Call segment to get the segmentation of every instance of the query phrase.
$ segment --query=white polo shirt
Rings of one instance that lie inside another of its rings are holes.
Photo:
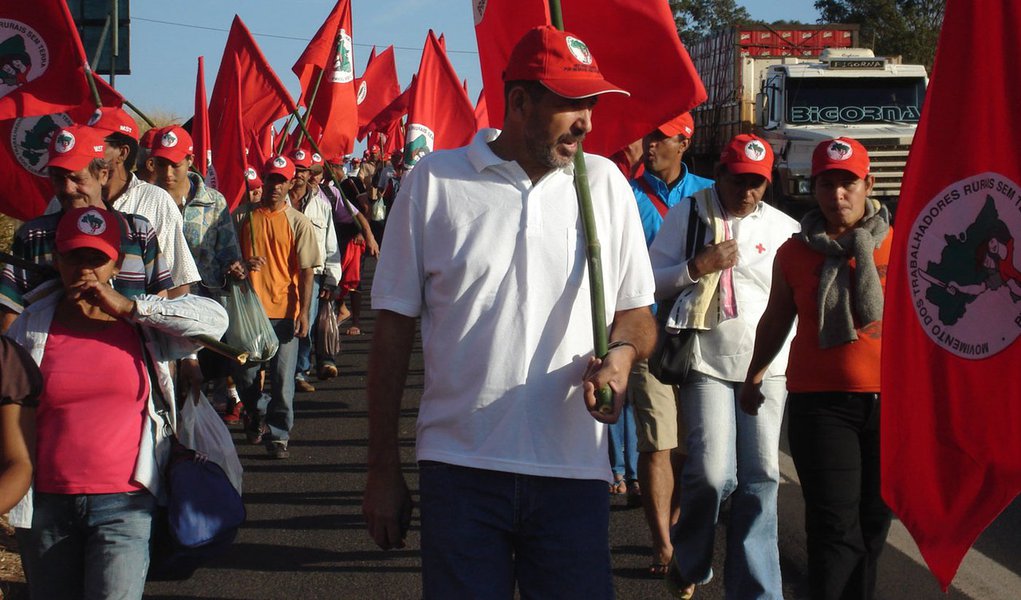
[[[534,185],[516,162],[499,159],[487,146],[500,132],[490,128],[479,132],[468,147],[428,154],[405,179],[388,219],[388,227],[372,289],[373,307],[421,318],[426,377],[417,427],[417,458],[514,473],[581,479],[610,479],[604,425],[594,420],[584,406],[581,383],[593,346],[590,299],[584,240],[573,182],[573,167],[553,170]],[[602,258],[607,324],[615,312],[652,305],[654,288],[652,273],[636,206],[628,183],[612,163],[602,157],[586,155]]]

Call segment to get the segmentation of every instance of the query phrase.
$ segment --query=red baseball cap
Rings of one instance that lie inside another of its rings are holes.
[[[193,154],[193,140],[189,133],[179,125],[171,125],[158,130],[152,142],[152,158],[163,158],[173,163],[179,163],[188,156]]]
[[[81,248],[91,248],[101,251],[112,260],[116,261],[119,257],[120,249],[120,226],[115,216],[109,211],[96,207],[81,207],[69,210],[61,218],[57,227],[55,243],[57,251],[63,254]]]
[[[512,51],[506,69],[503,73],[503,81],[538,81],[554,93],[564,98],[578,99],[606,93],[629,93],[604,79],[587,45],[576,36],[547,25],[531,29],[520,39]]]
[[[658,129],[665,137],[672,137],[679,134],[689,139],[694,133],[694,122],[690,113],[686,112],[659,126]]]
[[[295,174],[296,169],[294,163],[286,157],[278,155],[270,158],[264,166],[261,174],[263,181],[267,180],[270,175],[277,174],[281,175],[288,180],[293,179]]]
[[[79,171],[87,167],[93,159],[105,159],[105,151],[104,132],[91,127],[80,125],[71,125],[54,133],[50,143],[48,167],[58,167],[74,172]]]
[[[141,137],[139,143],[140,148],[143,148],[151,151],[155,137],[160,128],[152,127],[145,132]]]
[[[137,141],[139,139],[138,126],[134,120],[127,112],[120,108],[110,107],[99,107],[92,115],[86,124],[105,133],[117,133],[125,135]]]
[[[298,149],[291,153],[290,157],[293,162],[295,169],[310,169],[313,161],[311,152],[302,149]]]
[[[749,173],[761,175],[771,182],[774,153],[769,144],[757,136],[750,134],[741,134],[734,137],[727,145],[721,154],[720,163],[726,166],[729,171],[734,174],[744,174]]]
[[[867,150],[859,141],[847,137],[841,137],[824,141],[817,145],[813,153],[811,173],[813,177],[825,171],[838,169],[850,172],[860,179],[864,179],[868,175],[870,168],[870,161]]]
[[[263,186],[263,182],[255,168],[251,166],[248,166],[245,171],[245,177],[248,184],[248,190],[254,190],[261,189]]]

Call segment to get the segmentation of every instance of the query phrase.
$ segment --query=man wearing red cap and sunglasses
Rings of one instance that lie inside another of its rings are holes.
[[[650,353],[654,339],[652,276],[638,215],[628,183],[608,159],[585,155],[602,252],[611,348],[602,361],[592,357],[591,311],[583,236],[574,184],[573,159],[592,124],[592,110],[600,94],[625,93],[604,79],[582,40],[547,26],[530,30],[514,48],[504,75],[506,104],[504,130],[482,129],[468,147],[426,155],[406,177],[390,216],[390,230],[376,272],[372,293],[374,307],[379,310],[369,368],[369,470],[363,509],[371,536],[383,548],[402,547],[411,516],[411,498],[401,471],[397,424],[417,318],[421,316],[426,386],[422,395],[417,430],[417,456],[420,470],[424,598],[513,598],[516,586],[523,598],[613,598],[608,539],[608,461],[605,423],[618,418],[631,365]],[[605,385],[614,389],[614,413],[604,416],[596,410],[595,390]]]

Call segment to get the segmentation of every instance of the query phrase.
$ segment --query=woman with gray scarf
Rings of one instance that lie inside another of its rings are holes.
[[[801,483],[805,504],[810,590],[812,599],[873,598],[876,579],[876,567],[892,518],[880,494],[879,427],[880,355],[884,286],[892,236],[887,209],[868,197],[874,184],[866,149],[854,139],[839,138],[819,143],[813,155],[812,184],[818,207],[802,219],[802,231],[783,245],[777,253],[769,302],[757,328],[754,352],[740,400],[743,411],[755,415],[763,400],[759,388],[765,372],[798,318],[787,371],[790,449]]]

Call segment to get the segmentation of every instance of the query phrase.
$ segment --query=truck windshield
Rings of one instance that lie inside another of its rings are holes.
[[[914,124],[919,121],[925,90],[924,78],[908,77],[895,78],[877,77],[845,78],[826,78],[791,78],[787,80],[787,99],[786,116],[789,123],[798,124],[909,122]]]

